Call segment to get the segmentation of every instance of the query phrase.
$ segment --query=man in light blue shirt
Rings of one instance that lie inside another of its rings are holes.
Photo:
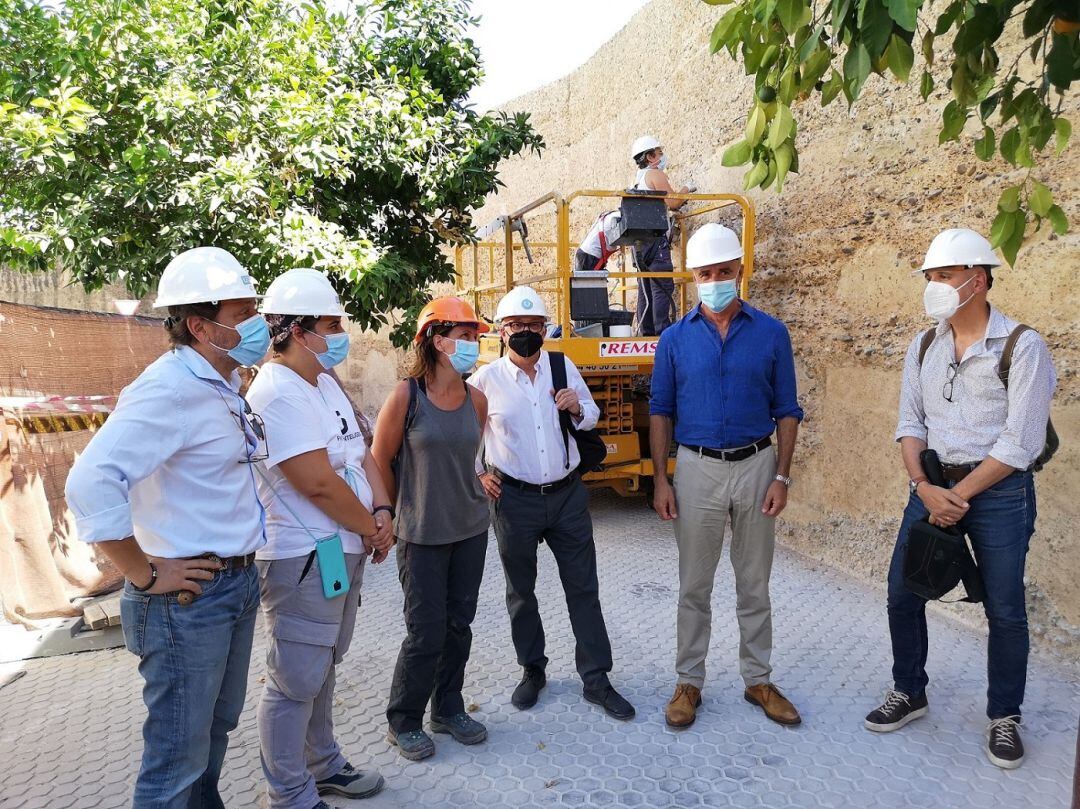
[[[169,307],[166,323],[173,349],[149,366],[121,395],[116,408],[72,468],[66,487],[67,502],[76,519],[80,539],[95,544],[127,578],[120,604],[126,646],[139,657],[148,714],[143,731],[145,750],[132,804],[139,809],[180,809],[195,805],[224,809],[217,785],[229,737],[242,711],[259,594],[254,551],[264,543],[263,517],[251,463],[266,457],[261,424],[239,394],[238,366],[257,363],[269,347],[269,332],[256,307],[257,296],[249,275],[231,254],[217,248],[202,247],[177,255],[162,275],[155,307]]]

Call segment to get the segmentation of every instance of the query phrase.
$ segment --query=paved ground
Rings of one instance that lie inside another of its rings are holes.
[[[722,562],[715,598],[716,623],[703,713],[693,728],[676,733],[663,726],[663,708],[673,684],[676,556],[670,533],[637,502],[601,496],[594,499],[603,599],[615,652],[614,681],[639,709],[635,722],[618,723],[582,701],[573,665],[572,638],[553,562],[543,548],[541,598],[550,644],[550,684],[537,707],[526,713],[513,710],[508,697],[519,676],[509,638],[501,570],[492,544],[475,627],[475,647],[466,679],[466,699],[491,731],[487,743],[469,749],[437,736],[438,754],[424,763],[407,763],[386,746],[383,712],[402,631],[400,591],[391,565],[369,569],[357,638],[338,676],[338,734],[354,764],[380,768],[388,788],[376,799],[344,805],[370,807],[570,806],[717,807],[932,807],[939,809],[991,806],[1055,809],[1068,805],[1079,703],[1078,672],[1033,657],[1026,702],[1027,763],[1018,771],[1004,772],[988,764],[982,749],[985,667],[983,636],[942,619],[931,620],[931,715],[898,733],[879,737],[862,729],[861,718],[880,696],[890,667],[882,592],[781,553],[773,576],[776,680],[803,711],[804,724],[794,729],[774,725],[741,699],[730,567]],[[26,676],[0,690],[0,807],[101,808],[126,806],[140,757],[143,710],[134,658],[122,649],[28,662]],[[264,652],[260,634],[253,661],[248,704],[226,763],[229,807],[258,806],[262,787],[253,707],[261,688]]]

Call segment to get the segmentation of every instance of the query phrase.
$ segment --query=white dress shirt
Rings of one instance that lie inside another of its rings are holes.
[[[211,552],[226,557],[252,552],[264,543],[263,518],[252,465],[244,462],[262,448],[243,413],[239,377],[234,371],[228,382],[197,352],[186,346],[165,353],[121,392],[116,408],[74,464],[66,484],[67,503],[76,518],[79,538],[89,543],[134,537],[147,555],[179,559]]]
[[[985,336],[968,348],[958,365],[953,380],[951,402],[944,397],[950,366],[956,364],[954,341],[951,328],[946,321],[938,325],[935,337],[919,367],[918,356],[922,333],[915,338],[906,354],[896,438],[913,437],[926,441],[928,448],[935,450],[944,464],[980,463],[989,456],[1010,467],[1023,470],[1031,466],[1044,447],[1050,404],[1056,385],[1056,373],[1044,339],[1032,330],[1022,334],[1014,348],[1007,393],[997,371],[1007,337],[1018,324],[992,306]]]
[[[488,415],[484,438],[484,450],[488,464],[517,479],[531,484],[545,484],[563,479],[581,462],[575,440],[570,436],[568,460],[559,420],[559,412],[554,401],[550,359],[548,352],[541,352],[533,381],[506,356],[482,368],[467,380],[484,393],[488,402]],[[599,417],[599,410],[577,368],[566,358],[567,386],[577,393],[582,411],[582,419],[573,421],[578,429],[586,430],[594,428]]]

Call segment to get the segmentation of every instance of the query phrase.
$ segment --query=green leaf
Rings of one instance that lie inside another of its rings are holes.
[[[1022,211],[1018,211],[1012,214],[1014,221],[1013,229],[1010,235],[1001,245],[1001,250],[1007,262],[1012,266],[1014,266],[1019,249],[1023,242],[1027,225],[1026,216]]]
[[[756,146],[759,143],[766,128],[766,118],[764,110],[756,104],[748,116],[745,132],[745,141],[752,146]]]
[[[794,149],[790,143],[783,143],[774,153],[774,159],[776,167],[776,173],[777,193],[782,192],[784,181],[791,167],[794,154]]]
[[[1024,38],[1030,38],[1042,31],[1047,27],[1054,15],[1054,3],[1050,0],[1036,0],[1028,9],[1024,16],[1022,30]]]
[[[30,103],[30,105],[36,108],[52,108],[52,103],[49,99],[45,98],[38,97],[33,99]]]
[[[829,79],[823,83],[821,91],[821,107],[826,106],[834,100],[843,89],[843,80],[839,73],[833,68]]]
[[[927,30],[922,39],[921,51],[925,61],[929,65],[934,64],[934,46],[935,36],[932,30]]]
[[[804,11],[807,7],[804,0],[778,0],[776,8],[776,13],[784,29],[789,35],[795,33],[800,26]]]
[[[980,160],[987,161],[991,160],[995,153],[996,140],[994,131],[989,126],[984,126],[984,132],[983,137],[974,141],[974,147],[976,155]]]
[[[747,173],[744,183],[744,190],[748,190],[761,184],[768,174],[768,166],[763,159],[758,159],[751,170]]]
[[[838,32],[850,12],[852,0],[832,0],[831,11],[831,22],[833,30]]]
[[[861,43],[850,48],[844,60],[844,90],[850,104],[858,98],[866,79],[869,75],[871,67],[871,59],[865,46]]]
[[[893,22],[881,0],[867,0],[865,7],[865,15],[863,20],[860,24],[860,37],[872,61],[876,61],[884,53],[893,29]]]
[[[706,4],[714,6],[728,5],[737,0],[703,0]]]
[[[920,7],[924,4],[925,0],[885,0],[890,17],[903,29],[912,32],[916,30],[917,15]]]
[[[1071,134],[1071,125],[1068,119],[1060,117],[1054,120],[1055,142],[1055,152],[1058,156],[1063,153],[1067,147]]]
[[[776,113],[769,125],[769,133],[766,144],[770,149],[775,150],[794,133],[794,122],[789,106],[779,102]]]
[[[953,99],[946,106],[943,112],[943,124],[941,132],[939,134],[939,145],[948,141],[957,139],[965,124],[967,117],[967,111],[963,108]]]
[[[753,147],[744,140],[740,140],[725,150],[722,156],[722,165],[726,167],[733,167],[745,164],[749,161],[752,154]]]
[[[723,17],[718,21],[712,32],[710,43],[710,52],[715,54],[731,41],[733,36],[741,26],[744,12],[740,5],[725,13]]]
[[[1051,223],[1053,230],[1058,235],[1063,235],[1068,232],[1068,220],[1063,210],[1057,205],[1052,205],[1047,214],[1047,217]]]
[[[1001,35],[1004,25],[1004,18],[1000,16],[998,9],[990,3],[983,2],[975,4],[971,18],[961,24],[953,44],[953,51],[960,56],[981,52],[984,46],[996,40]]]
[[[1052,195],[1048,187],[1042,184],[1037,181],[1033,181],[1033,187],[1031,192],[1028,197],[1028,204],[1032,212],[1041,217],[1047,216],[1053,204],[1053,200]]]
[[[999,150],[1002,157],[1012,165],[1017,165],[1016,154],[1020,145],[1021,140],[1021,136],[1018,128],[1014,126],[1007,130],[1001,139]]]
[[[1017,211],[1019,207],[1020,194],[1022,187],[1018,185],[1016,186],[1011,186],[1005,189],[1000,196],[997,206],[999,211],[1011,213]]]
[[[1067,90],[1074,79],[1080,78],[1080,42],[1075,35],[1054,34],[1050,51],[1046,59],[1046,76],[1050,83],[1060,90]]]
[[[992,224],[990,234],[990,242],[992,248],[998,248],[1011,236],[1016,225],[1016,221],[1015,217],[1016,211],[1007,211],[1001,210],[997,215]]]
[[[965,0],[954,0],[937,19],[934,29],[935,36],[942,36],[951,28],[961,14],[965,4]]]
[[[909,43],[894,34],[891,38],[887,51],[889,70],[902,82],[907,82],[909,78],[914,59],[914,53]]]
[[[920,96],[925,102],[934,88],[934,81],[932,76],[928,71],[924,71],[921,78],[920,85]]]

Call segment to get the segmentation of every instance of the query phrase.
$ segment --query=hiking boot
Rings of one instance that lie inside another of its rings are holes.
[[[744,692],[744,698],[747,702],[761,707],[767,717],[774,722],[785,725],[797,725],[801,723],[801,718],[795,707],[773,683],[766,683],[747,687]]]
[[[886,692],[884,702],[866,716],[864,723],[867,729],[877,732],[888,732],[896,730],[910,722],[927,714],[928,710],[928,704],[925,692],[917,697],[912,697],[902,692],[891,689]]]
[[[434,742],[422,729],[397,733],[390,727],[387,736],[387,740],[390,744],[398,747],[402,756],[413,761],[418,761],[434,755],[435,749]]]
[[[487,730],[485,726],[472,718],[463,711],[451,717],[437,717],[432,715],[430,719],[430,729],[436,733],[450,733],[460,744],[471,745],[484,741],[487,737]]]
[[[632,705],[615,690],[609,683],[608,685],[593,689],[587,687],[583,689],[583,695],[586,701],[598,705],[611,717],[621,720],[628,720],[633,718],[636,712]]]
[[[668,726],[675,728],[686,728],[693,724],[696,719],[696,710],[701,704],[700,689],[688,683],[678,683],[665,711],[665,719]]]
[[[543,669],[530,666],[525,668],[523,678],[512,694],[511,702],[516,708],[523,710],[533,707],[538,700],[540,691],[546,686],[546,675]]]
[[[1019,731],[1019,726],[1022,722],[1021,716],[1015,715],[995,719],[990,721],[986,731],[987,740],[986,749],[990,761],[998,767],[1006,769],[1014,769],[1020,766],[1024,758],[1024,750]]]
[[[383,789],[385,781],[376,771],[363,771],[355,769],[351,764],[347,763],[338,773],[325,779],[316,781],[316,789],[320,795],[334,794],[348,798],[365,798],[375,795]]]

